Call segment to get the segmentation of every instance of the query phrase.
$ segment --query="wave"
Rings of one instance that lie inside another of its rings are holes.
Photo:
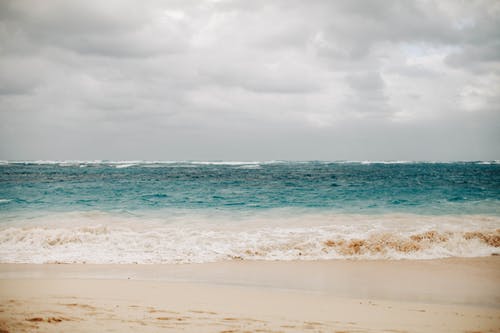
[[[256,165],[266,164],[283,163],[280,161],[172,161],[150,160],[121,160],[117,161],[101,160],[29,160],[25,161],[0,161],[0,165],[8,165],[12,166],[19,165],[41,165],[74,166],[102,165],[105,166],[114,166],[118,168],[138,165],[142,166],[161,165],[222,165],[233,166]]]
[[[306,164],[310,163],[331,164],[358,164],[362,165],[381,164],[467,164],[490,165],[496,165],[500,164],[500,160],[480,161],[447,161],[393,160],[346,160],[328,161],[324,160],[312,161],[294,161],[276,160],[254,161],[192,161],[186,160],[182,161],[144,160],[119,160],[115,161],[109,160],[37,160],[15,161],[1,160],[0,165],[12,166],[19,165],[44,165],[75,166],[100,165],[109,166],[136,165],[143,166],[166,165],[211,165],[234,166],[256,165],[277,164]]]
[[[419,162],[411,161],[407,161],[404,160],[400,161],[363,161],[357,162],[364,165],[375,164],[412,164],[417,163]]]
[[[279,220],[264,218],[257,220],[236,220],[229,218],[219,221],[213,216],[205,219],[182,216],[167,221],[157,218],[119,217],[97,212],[83,214],[64,215],[52,223],[40,223],[48,219],[32,219],[24,223],[14,222],[5,224],[0,230],[0,263],[196,263],[235,260],[318,260],[341,259],[429,259],[451,257],[468,257],[489,256],[500,252],[500,217],[476,216],[461,217],[451,216],[443,217],[402,215],[370,217],[337,215],[327,221],[323,219],[323,225],[314,220],[320,216],[307,215]]]
[[[491,161],[479,161],[475,162],[476,164],[483,165],[496,165],[500,164],[500,160],[495,160]]]
[[[184,162],[187,163],[198,165],[246,165],[254,165],[263,163],[264,162],[250,161],[252,162],[236,161],[193,161],[189,162]]]
[[[136,164],[130,163],[132,164],[118,164],[114,167],[121,169],[119,168],[126,168],[138,165]]]

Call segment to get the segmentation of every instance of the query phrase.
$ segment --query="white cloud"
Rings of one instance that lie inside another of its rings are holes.
[[[500,5],[494,1],[461,2],[451,1],[216,1],[152,1],[99,1],[71,2],[53,0],[41,3],[19,0],[0,3],[0,158],[27,158],[224,159],[491,159],[498,158],[500,137],[495,126],[499,119],[500,91]],[[449,141],[458,128],[469,135]]]

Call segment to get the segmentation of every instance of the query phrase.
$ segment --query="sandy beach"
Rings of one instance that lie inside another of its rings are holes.
[[[310,1],[265,0],[128,1],[0,0],[0,333],[165,332],[202,333],[297,332],[358,333],[500,333],[500,0]]]
[[[215,263],[175,265],[54,265],[0,264],[0,332],[124,332],[129,331],[152,332],[167,331],[198,332],[491,332],[500,332],[500,257],[467,259],[448,259],[421,261],[316,261],[274,262],[238,261]]]

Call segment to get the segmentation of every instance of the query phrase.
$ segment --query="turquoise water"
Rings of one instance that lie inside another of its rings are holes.
[[[116,212],[170,209],[175,210],[212,210],[251,211],[274,208],[291,207],[330,210],[335,212],[362,213],[366,214],[392,212],[427,214],[500,214],[500,164],[466,163],[326,163],[322,162],[212,163],[194,162],[160,163],[101,162],[97,163],[11,163],[0,165],[0,208],[2,212],[98,210]]]
[[[50,262],[81,263],[184,263],[229,260],[313,260],[336,259],[421,259],[486,256],[499,253],[500,244],[500,165],[496,162],[425,163],[405,162],[157,162],[66,161],[62,162],[4,162],[0,164],[0,262],[45,263]]]

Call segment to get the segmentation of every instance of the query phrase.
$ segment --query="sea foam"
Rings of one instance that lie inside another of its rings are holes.
[[[314,214],[291,217],[274,218],[263,216],[235,221],[228,216],[223,217],[181,216],[168,220],[156,217],[126,217],[97,212],[57,214],[28,220],[5,223],[0,230],[0,263],[196,263],[232,260],[317,260],[340,259],[429,259],[435,258],[488,256],[500,252],[500,218],[488,216],[421,216],[408,214],[371,216]]]

